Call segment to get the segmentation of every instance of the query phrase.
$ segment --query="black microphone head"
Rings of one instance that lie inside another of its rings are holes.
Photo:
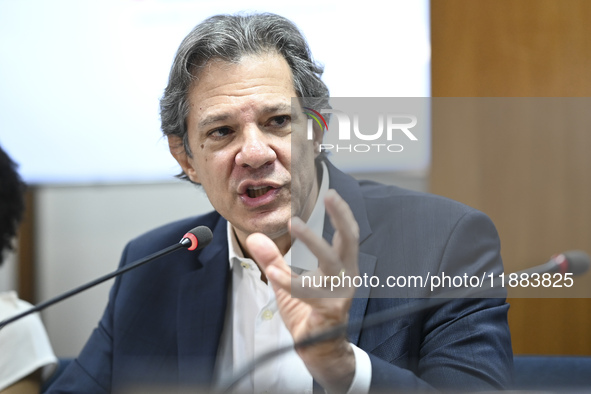
[[[198,226],[186,233],[180,243],[187,247],[191,251],[195,250],[199,250],[205,247],[212,241],[213,237],[212,231],[208,227],[204,226]]]
[[[563,253],[568,263],[567,272],[571,272],[575,275],[583,274],[588,270],[591,264],[591,260],[588,254],[582,251],[578,250],[572,250]]]

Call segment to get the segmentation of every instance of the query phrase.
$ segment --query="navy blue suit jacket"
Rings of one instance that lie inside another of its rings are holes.
[[[166,225],[131,241],[124,250],[121,265],[127,264],[179,241],[185,232],[198,225],[206,225],[213,230],[213,242],[200,252],[180,251],[119,277],[113,286],[105,313],[79,356],[49,389],[50,393],[103,393],[116,391],[130,384],[207,385],[211,382],[220,338],[224,322],[229,281],[229,273],[226,220],[213,212],[203,216],[191,218]],[[453,299],[442,306],[421,311],[372,328],[350,333],[348,339],[369,353],[372,365],[372,390],[417,389],[433,388],[442,389],[485,390],[505,387],[510,383],[512,371],[512,353],[507,318],[508,306],[503,298],[473,299]],[[462,204],[440,197],[370,182],[358,182],[329,165],[330,185],[350,204],[360,228],[359,272],[384,278],[390,275],[435,274],[460,274],[460,265],[471,272],[502,272],[500,248],[495,227],[486,215]],[[349,320],[356,321],[376,312],[414,302],[411,298],[374,298],[370,288],[361,288],[353,301]],[[331,241],[334,231],[327,218],[324,228],[324,238]]]

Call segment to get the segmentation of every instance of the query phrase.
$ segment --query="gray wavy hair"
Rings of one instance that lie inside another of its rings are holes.
[[[169,77],[169,81],[160,102],[161,127],[165,136],[174,135],[182,139],[184,148],[188,156],[192,157],[187,135],[186,120],[189,111],[188,94],[193,82],[198,79],[200,70],[212,59],[216,59],[236,63],[245,55],[257,55],[272,52],[276,52],[284,57],[292,71],[295,92],[300,97],[318,98],[318,109],[328,100],[329,90],[321,79],[324,68],[313,60],[308,44],[302,34],[292,22],[276,14],[262,13],[245,15],[216,15],[205,20],[194,28],[181,43],[173,62]],[[183,172],[178,177],[188,179]]]

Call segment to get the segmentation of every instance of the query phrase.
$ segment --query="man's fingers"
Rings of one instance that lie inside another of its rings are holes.
[[[314,234],[312,230],[305,225],[301,219],[296,217],[292,218],[290,227],[292,235],[304,243],[309,250],[317,257],[320,265],[324,273],[328,275],[336,275],[342,269],[342,265],[337,254],[328,242]],[[298,256],[294,254],[291,259],[294,259],[294,264],[297,265]]]
[[[344,240],[350,245],[355,245],[356,249],[359,237],[359,228],[354,216],[349,206],[337,192],[332,189],[326,193],[325,202],[326,209],[329,215],[332,224],[336,231],[340,231]]]
[[[274,242],[266,236],[260,233],[255,233],[248,236],[246,240],[246,247],[251,254],[253,259],[261,266],[265,268],[271,264],[276,263],[283,260],[281,253]]]
[[[359,237],[359,227],[349,206],[334,190],[329,190],[325,198],[325,206],[332,224],[335,230],[335,234],[333,238],[333,246],[342,262],[347,273],[353,275],[357,273],[358,269],[356,262],[357,260]]]
[[[266,236],[260,233],[255,233],[248,236],[246,240],[246,247],[250,252],[252,257],[263,271],[267,277],[280,286],[289,289],[289,284],[291,277],[291,271],[285,262],[282,255],[274,242]]]
[[[332,245],[322,238],[316,235],[298,218],[292,218],[290,229],[293,236],[300,240],[318,259],[320,269],[314,279],[325,281],[330,279],[330,283],[322,283],[320,287],[312,286],[303,286],[306,280],[310,281],[311,277],[302,278],[292,274],[290,267],[286,264],[282,255],[273,241],[263,234],[251,234],[246,241],[246,245],[253,258],[264,272],[274,286],[289,291],[296,297],[316,298],[322,296],[323,288],[330,287],[331,291],[342,287],[342,283],[333,283],[346,275],[350,276],[358,274],[357,259],[358,249],[359,227],[348,204],[333,190],[328,190],[325,200],[326,209],[335,230]],[[298,256],[292,255],[296,267]]]
[[[309,250],[318,258],[320,271],[315,275],[326,276],[331,280],[330,287],[334,285],[333,281],[341,278],[345,275],[352,276],[358,273],[357,261],[359,232],[357,223],[348,205],[334,190],[330,190],[325,197],[326,208],[335,229],[332,245],[322,238],[316,235],[298,218],[292,218],[290,228],[292,235],[304,243]],[[293,262],[297,265],[298,256],[292,255]],[[322,282],[322,288],[329,286]],[[294,290],[292,285],[292,295]]]

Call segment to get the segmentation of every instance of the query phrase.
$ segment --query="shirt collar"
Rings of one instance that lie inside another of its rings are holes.
[[[311,215],[307,223],[308,227],[312,230],[315,235],[322,237],[325,212],[324,199],[329,187],[329,174],[325,163],[321,161],[322,179],[318,196]],[[300,271],[306,271],[315,269],[318,265],[317,259],[301,241],[295,240],[290,249],[284,257],[287,263]],[[227,221],[227,232],[230,270],[232,268],[234,261],[252,260],[245,258],[237,239],[231,223]],[[297,263],[291,264],[292,255],[296,256]]]

